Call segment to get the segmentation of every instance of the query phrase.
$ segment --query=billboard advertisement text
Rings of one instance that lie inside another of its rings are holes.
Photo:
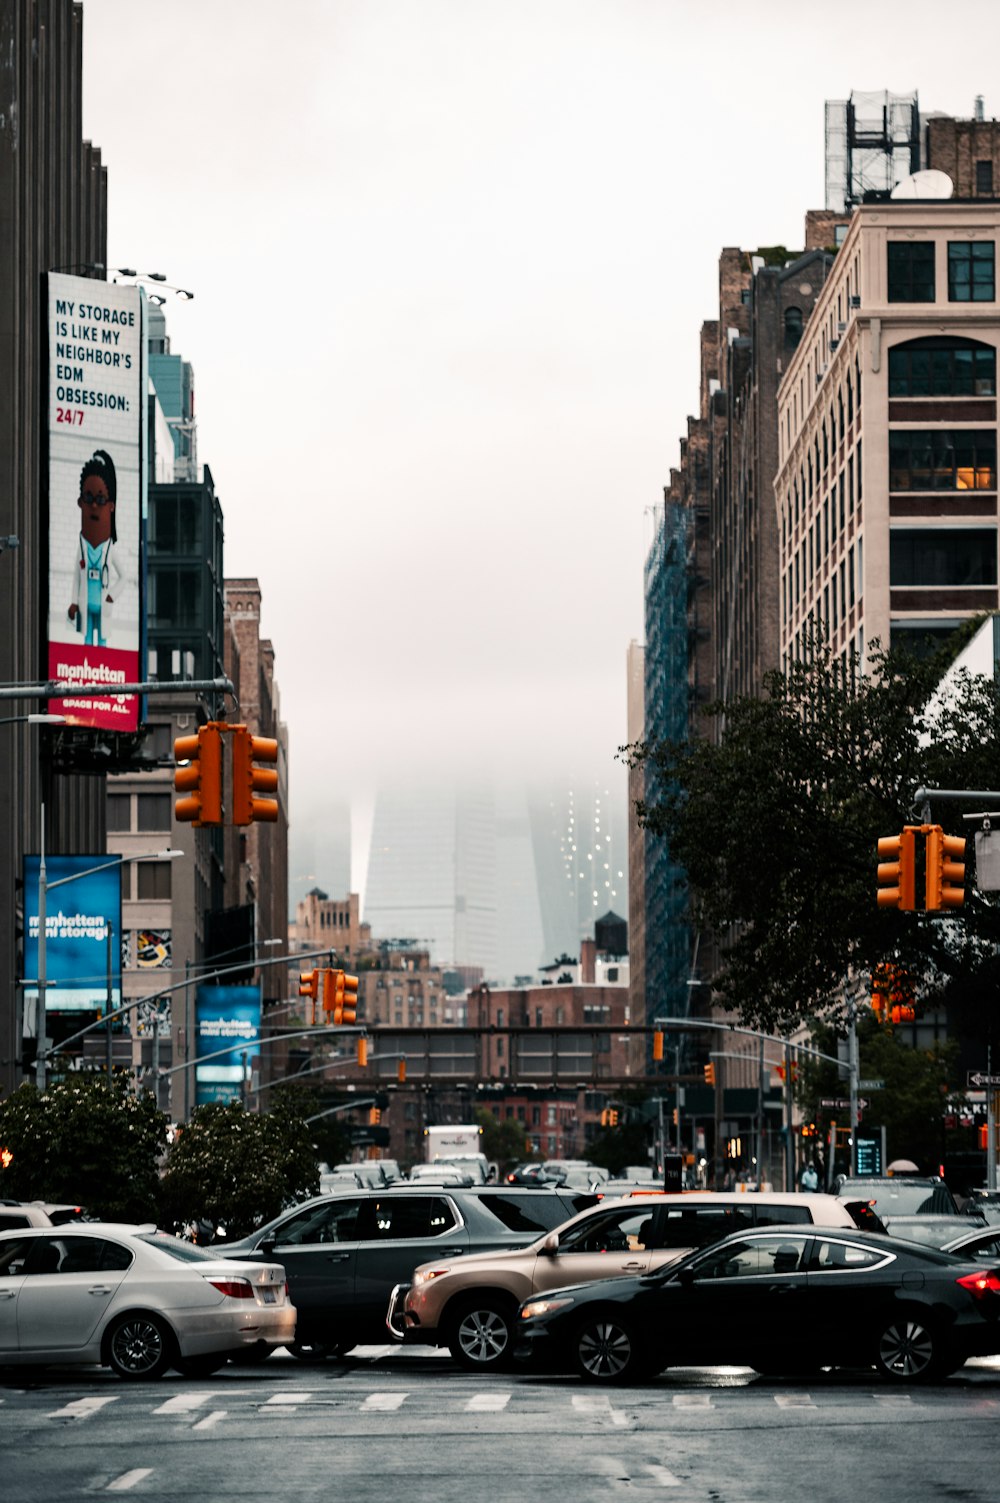
[[[199,985],[196,994],[196,1058],[206,1062],[196,1064],[196,1105],[240,1099],[243,1082],[248,1080],[260,1054],[261,990],[258,986],[233,985],[227,986]]]
[[[121,863],[117,856],[73,855],[46,856],[46,1012],[106,1009],[110,972],[111,1002],[117,1009],[121,1000]],[[26,1034],[42,1035],[46,1030],[27,1026],[37,1009],[39,960],[39,856],[27,855],[24,864],[24,892],[25,914],[24,963]]]
[[[141,680],[143,576],[143,438],[146,426],[144,308],[139,288],[52,273],[48,278],[48,498],[49,502],[48,677],[54,680],[109,684],[108,697],[52,700],[49,708],[76,724],[130,732],[138,727],[139,697],[114,694],[113,685]]]

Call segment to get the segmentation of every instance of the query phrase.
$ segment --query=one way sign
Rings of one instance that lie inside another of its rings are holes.
[[[967,1076],[967,1082],[969,1086],[981,1089],[995,1089],[1000,1088],[1000,1075],[981,1072],[969,1072]]]

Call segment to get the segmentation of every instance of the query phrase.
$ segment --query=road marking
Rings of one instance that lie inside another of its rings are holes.
[[[400,1408],[408,1396],[408,1393],[381,1392],[368,1395],[361,1407],[366,1410],[391,1411]]]
[[[572,1403],[574,1408],[587,1415],[609,1419],[615,1426],[624,1426],[630,1423],[628,1417],[623,1411],[614,1409],[611,1404],[610,1399],[603,1395],[594,1395],[586,1394],[572,1396]]]
[[[913,1399],[910,1394],[900,1393],[885,1393],[872,1395],[877,1404],[889,1406],[900,1405],[913,1405]]]
[[[198,1421],[192,1426],[192,1430],[207,1430],[214,1427],[221,1420],[226,1417],[227,1411],[223,1410],[215,1410]]]
[[[98,1411],[104,1406],[117,1400],[118,1395],[87,1397],[72,1401],[59,1410],[50,1412],[46,1417],[53,1418],[61,1417],[85,1419]]]
[[[296,1405],[300,1403],[310,1401],[313,1395],[311,1391],[293,1391],[281,1392],[273,1394],[262,1407],[262,1409],[277,1408]]]
[[[123,1474],[108,1484],[107,1490],[126,1490],[131,1488],[151,1474],[152,1468],[137,1468]]]
[[[465,1405],[466,1412],[500,1411],[506,1407],[511,1397],[511,1392],[499,1392],[493,1393],[485,1392],[472,1396]]]
[[[679,1408],[703,1408],[712,1409],[714,1405],[710,1395],[706,1393],[679,1393],[672,1396],[672,1404]]]
[[[209,1392],[193,1392],[174,1396],[152,1411],[155,1414],[170,1414],[187,1413],[199,1407],[209,1400],[213,1395]]]
[[[649,1465],[647,1469],[654,1482],[662,1486],[680,1486],[681,1482],[668,1468],[657,1465]]]
[[[774,1402],[781,1408],[797,1408],[816,1409],[817,1407],[810,1394],[774,1394]]]

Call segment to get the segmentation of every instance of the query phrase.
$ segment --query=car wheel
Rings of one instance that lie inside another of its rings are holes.
[[[226,1353],[221,1354],[213,1353],[178,1359],[174,1364],[175,1369],[185,1377],[196,1378],[208,1377],[226,1365],[229,1359]]]
[[[288,1345],[287,1350],[300,1361],[308,1363],[322,1363],[329,1359],[342,1356],[351,1350],[356,1343],[352,1341],[327,1341],[305,1338],[301,1340],[296,1340]]]
[[[925,1381],[941,1375],[947,1367],[947,1358],[933,1329],[920,1314],[902,1312],[883,1325],[878,1335],[875,1347],[875,1366],[881,1375],[894,1381],[911,1382]]]
[[[109,1365],[118,1377],[131,1380],[151,1380],[159,1378],[173,1364],[173,1339],[164,1323],[156,1317],[148,1314],[136,1313],[117,1318],[108,1332],[106,1352]]]
[[[581,1376],[590,1381],[609,1383],[624,1383],[652,1375],[655,1369],[630,1326],[611,1314],[589,1319],[578,1327],[574,1343],[577,1368]]]
[[[509,1364],[511,1357],[513,1312],[510,1306],[497,1298],[483,1297],[464,1305],[458,1313],[452,1327],[448,1345],[453,1359],[466,1369],[475,1371],[496,1370]]]

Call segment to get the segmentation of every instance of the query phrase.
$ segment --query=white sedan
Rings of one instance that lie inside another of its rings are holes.
[[[239,1354],[262,1356],[294,1339],[296,1312],[289,1299],[283,1265],[272,1261],[252,1264],[222,1258],[150,1226],[88,1223],[0,1233],[0,1366],[87,1363],[107,1364],[121,1378],[153,1380],[172,1367],[188,1376],[204,1376]]]

